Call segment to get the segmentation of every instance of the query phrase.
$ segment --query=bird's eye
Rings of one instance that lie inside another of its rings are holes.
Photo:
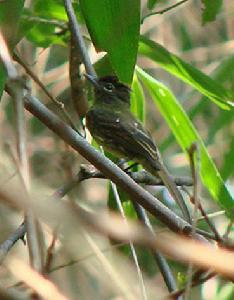
[[[104,90],[108,92],[112,92],[114,89],[114,88],[113,84],[109,83],[108,83],[104,86]]]

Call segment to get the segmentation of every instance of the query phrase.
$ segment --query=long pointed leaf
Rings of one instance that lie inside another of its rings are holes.
[[[132,85],[131,100],[131,111],[136,115],[139,120],[144,123],[145,117],[145,98],[143,90],[141,84],[138,79],[137,76],[137,74],[135,72],[133,79]]]
[[[142,55],[146,56],[154,61],[167,71],[183,81],[196,89],[211,100],[213,101],[223,109],[230,110],[233,105],[234,107],[234,95],[229,91],[228,91],[218,82],[212,79],[199,70],[194,67],[168,51],[160,45],[144,37],[140,37],[139,52]]]
[[[220,206],[226,210],[226,211],[230,216],[231,210],[234,206],[234,200],[222,179],[202,140],[195,128],[183,109],[169,89],[161,83],[156,80],[141,69],[137,67],[137,73],[149,92],[154,102],[165,119],[184,152],[190,147],[193,142],[198,142],[200,149],[200,161],[201,165],[200,170],[200,175],[203,183]]]
[[[94,44],[97,49],[106,51],[108,55],[113,68],[120,79],[124,82],[130,84],[133,76],[134,68],[136,62],[139,36],[140,26],[140,0],[133,0],[129,1],[123,0],[101,0],[97,1],[91,0],[80,0],[81,9]]]

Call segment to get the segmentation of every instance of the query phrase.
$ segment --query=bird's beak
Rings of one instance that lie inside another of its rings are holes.
[[[100,85],[98,81],[97,77],[94,76],[89,74],[84,74],[84,75],[87,79],[95,88],[100,89]]]

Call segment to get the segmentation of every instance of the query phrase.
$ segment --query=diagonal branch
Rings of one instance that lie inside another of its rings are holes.
[[[96,167],[107,177],[109,178],[129,194],[132,200],[136,201],[155,216],[172,230],[176,232],[181,232],[189,235],[192,229],[190,224],[189,224],[169,209],[158,200],[132,180],[128,175],[112,162],[95,149],[83,138],[68,126],[34,97],[28,94],[25,96],[25,107],[35,116],[39,119],[49,128]],[[198,234],[196,238],[200,238]]]

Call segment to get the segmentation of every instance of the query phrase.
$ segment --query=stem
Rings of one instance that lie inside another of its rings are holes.
[[[147,18],[154,15],[163,14],[179,6],[188,1],[189,0],[183,0],[179,2],[164,9],[158,11],[152,12],[148,14],[143,17],[142,18],[141,23],[142,25],[145,20]]]
[[[88,54],[87,51],[83,38],[81,34],[79,26],[77,22],[75,14],[70,0],[64,0],[64,2],[65,10],[66,10],[69,21],[70,28],[76,45],[80,51],[80,52],[82,59],[83,62],[85,66],[86,72],[91,75],[96,77],[96,73],[93,67]]]

